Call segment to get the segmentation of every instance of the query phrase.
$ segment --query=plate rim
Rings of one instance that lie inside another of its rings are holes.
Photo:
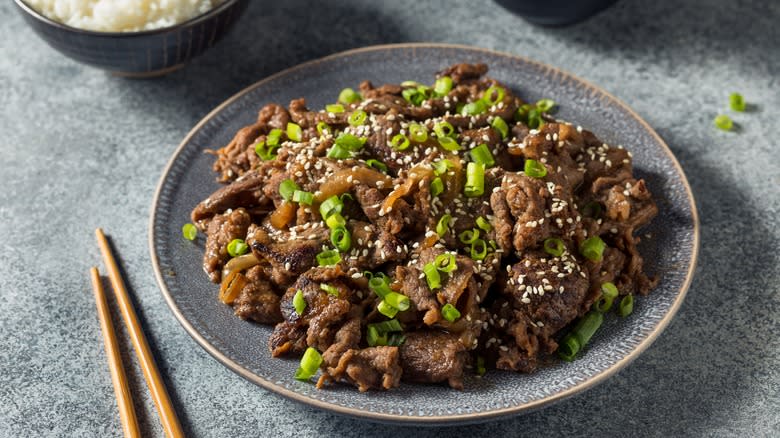
[[[697,264],[700,246],[700,222],[694,196],[686,175],[676,157],[667,144],[641,116],[624,102],[606,90],[562,69],[519,55],[462,44],[418,42],[374,45],[347,50],[297,64],[270,75],[246,87],[225,100],[202,118],[186,135],[176,148],[163,170],[154,193],[148,228],[148,242],[151,260],[157,283],[168,306],[188,334],[208,353],[233,372],[266,390],[303,404],[350,417],[388,423],[402,424],[435,425],[473,423],[524,413],[542,408],[593,388],[626,367],[650,346],[666,328],[678,311],[690,287]],[[690,262],[682,285],[667,312],[655,328],[624,357],[608,368],[582,382],[562,391],[537,400],[513,406],[481,412],[432,416],[401,415],[359,410],[308,397],[278,385],[254,373],[232,360],[205,339],[182,314],[165,282],[155,248],[155,223],[163,186],[176,160],[194,135],[225,108],[248,93],[277,78],[317,64],[366,52],[403,49],[425,49],[429,48],[466,50],[486,53],[490,55],[508,58],[530,64],[571,79],[587,88],[592,93],[598,93],[609,99],[636,120],[661,147],[679,174],[691,211],[692,227],[692,242]]]

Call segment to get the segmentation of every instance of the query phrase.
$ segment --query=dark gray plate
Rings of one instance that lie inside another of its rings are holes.
[[[150,228],[150,251],[159,286],[175,315],[194,339],[220,362],[252,382],[294,400],[339,413],[381,421],[415,424],[473,422],[524,412],[557,401],[594,386],[627,365],[652,343],[678,310],[691,280],[699,244],[698,219],[690,189],[680,166],[661,138],[631,109],[606,92],[557,69],[519,57],[473,48],[447,45],[407,44],[363,48],[309,62],[269,77],[235,95],[210,113],[189,133],[171,159],[161,179],[152,208]],[[345,385],[323,390],[292,379],[298,361],[271,358],[266,345],[272,328],[242,321],[217,299],[218,286],[210,283],[201,269],[202,238],[194,244],[181,238],[181,225],[189,221],[190,210],[218,187],[210,167],[214,159],[202,150],[226,145],[237,130],[255,120],[258,109],[269,101],[284,104],[303,95],[313,109],[333,101],[341,89],[369,78],[376,84],[413,80],[430,83],[435,72],[455,62],[486,62],[490,68],[489,75],[512,87],[522,97],[530,101],[549,96],[561,105],[557,116],[589,128],[609,144],[621,144],[633,152],[637,176],[646,179],[659,204],[660,214],[642,233],[650,233],[640,247],[650,273],[660,275],[660,284],[648,297],[637,299],[634,313],[625,319],[609,316],[581,358],[572,363],[558,363],[530,375],[492,371],[482,378],[468,378],[462,392],[443,386],[405,384],[391,391],[361,393]]]

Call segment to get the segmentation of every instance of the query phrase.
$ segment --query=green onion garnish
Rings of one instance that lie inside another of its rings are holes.
[[[352,112],[348,118],[348,123],[352,126],[360,126],[366,121],[367,117],[367,113],[362,110],[357,110]]]
[[[328,158],[337,159],[345,159],[351,157],[351,152],[344,148],[336,144],[334,144],[328,152],[327,155]]]
[[[598,218],[601,216],[602,208],[601,204],[597,201],[591,201],[584,206],[582,210],[582,215],[592,218]]]
[[[551,99],[546,99],[546,98],[540,100],[536,102],[536,108],[541,112],[548,112],[555,106],[555,102]]]
[[[559,344],[557,351],[559,357],[564,360],[569,362],[573,361],[580,349],[580,345],[575,336],[570,334],[565,336]]]
[[[532,106],[528,104],[524,104],[519,106],[514,116],[514,120],[523,122],[527,124],[528,120],[528,116]]]
[[[374,168],[382,172],[383,173],[387,173],[388,169],[387,165],[378,160],[374,159],[368,159],[367,161],[366,159],[366,164],[370,167]]]
[[[339,290],[335,287],[331,285],[325,283],[321,283],[320,286],[321,290],[323,290],[329,294],[338,297],[339,295]]]
[[[302,357],[299,368],[297,370],[294,376],[295,379],[303,381],[307,381],[316,374],[323,360],[321,354],[315,349],[309,346]]]
[[[306,301],[303,294],[302,290],[298,289],[294,295],[293,300],[293,305],[295,310],[298,315],[302,315],[307,305]]]
[[[342,133],[335,139],[335,144],[349,151],[355,152],[361,150],[368,139],[364,137],[360,137],[350,134],[346,133]]]
[[[337,213],[341,213],[343,206],[343,202],[337,195],[333,195],[321,203],[319,209],[321,215],[323,219],[326,219],[332,215]]]
[[[391,292],[385,295],[384,300],[386,302],[391,306],[401,311],[409,310],[410,305],[410,301],[408,297],[404,295],[397,292]]]
[[[456,151],[460,150],[460,146],[454,138],[448,137],[438,137],[437,139],[440,146],[444,149],[448,151]]]
[[[470,151],[470,155],[472,160],[477,163],[489,167],[493,166],[496,163],[491,152],[487,145],[483,143],[476,147]]]
[[[448,137],[452,135],[455,131],[453,125],[445,121],[434,124],[433,130],[436,136],[440,138],[443,137]]]
[[[465,230],[458,235],[459,239],[462,243],[467,244],[471,244],[475,242],[479,237],[479,229],[472,229],[470,230]]]
[[[196,226],[190,223],[185,223],[182,227],[182,234],[185,239],[192,241],[197,237],[198,231]]]
[[[466,183],[464,187],[464,194],[468,197],[477,197],[483,195],[484,191],[484,179],[485,165],[473,162],[469,162],[467,166],[466,179]]]
[[[392,306],[383,299],[377,306],[377,310],[382,314],[390,318],[395,317],[399,310],[395,307]]]
[[[606,282],[601,285],[601,296],[595,305],[596,310],[602,313],[609,311],[612,305],[615,298],[617,298],[619,293],[617,287],[611,282]]]
[[[329,104],[325,106],[325,108],[326,112],[331,113],[341,113],[345,111],[345,109],[343,105],[339,104]]]
[[[501,86],[493,85],[486,90],[483,94],[482,99],[485,103],[491,106],[497,105],[498,103],[502,102],[505,96],[505,91]]]
[[[596,262],[600,261],[602,258],[603,252],[606,247],[606,245],[602,239],[597,236],[593,236],[583,241],[579,249],[581,254],[589,260]]]
[[[294,123],[288,122],[286,130],[287,137],[291,140],[298,142],[302,141],[302,129],[299,125]]]
[[[296,202],[305,205],[312,205],[314,198],[313,194],[310,192],[299,190],[294,190],[292,198],[293,202]]]
[[[325,250],[316,255],[316,259],[319,266],[332,266],[337,264],[341,261],[341,257],[336,250]]]
[[[744,99],[742,95],[738,93],[731,93],[729,97],[730,104],[730,108],[735,111],[739,112],[743,112],[746,108],[746,104]]]
[[[402,345],[405,340],[406,339],[404,335],[399,333],[394,333],[389,336],[389,337],[387,341],[387,345],[390,346],[395,346],[397,347]]]
[[[430,185],[430,188],[431,196],[435,198],[439,196],[444,190],[444,186],[443,182],[440,177],[435,177],[432,181]]]
[[[460,112],[462,116],[463,115],[473,116],[481,114],[488,110],[488,104],[481,100],[479,100],[474,102],[468,103],[464,105]]]
[[[409,128],[409,135],[412,140],[418,143],[422,143],[426,141],[428,137],[428,133],[427,128],[423,125],[415,123],[409,125],[408,130]]]
[[[371,347],[377,346],[380,340],[380,336],[376,327],[369,325],[366,332],[366,340],[367,344]],[[381,305],[383,302],[379,304]]]
[[[389,278],[382,274],[378,274],[370,279],[368,285],[370,290],[371,290],[378,296],[383,298],[393,291],[389,288]]]
[[[634,304],[633,294],[628,294],[622,298],[619,304],[618,313],[621,317],[626,317],[633,312],[633,302]]]
[[[423,86],[419,86],[416,88],[407,88],[402,91],[402,97],[413,105],[417,106],[421,105],[426,98],[426,92],[428,88]]]
[[[330,135],[332,134],[332,130],[330,126],[327,123],[323,122],[318,122],[316,126],[317,131],[320,136],[322,137],[326,135]]]
[[[545,165],[538,161],[531,159],[526,159],[524,166],[524,171],[527,176],[535,178],[542,178],[547,175],[547,169]]]
[[[286,179],[280,183],[279,189],[279,193],[281,197],[285,200],[289,201],[292,199],[293,195],[296,190],[300,190],[299,186],[291,179]]]
[[[439,272],[434,263],[427,263],[423,268],[423,272],[426,278],[427,283],[429,288],[433,290],[441,287],[441,278]]]
[[[733,127],[733,122],[729,116],[725,115],[718,115],[714,120],[715,126],[720,129],[726,131],[730,131]]]
[[[336,248],[342,253],[346,252],[350,249],[351,245],[351,236],[349,231],[345,227],[342,226],[331,229],[331,241]]]
[[[433,168],[435,176],[440,176],[446,173],[453,166],[452,162],[446,159],[442,159],[431,164]]]
[[[455,255],[451,253],[444,253],[438,255],[433,262],[437,269],[442,272],[449,273],[454,272],[457,268],[457,264]]]
[[[410,144],[409,139],[403,134],[399,133],[394,136],[391,140],[391,145],[394,149],[399,150],[404,150],[408,148]]]
[[[479,228],[485,232],[490,232],[492,229],[492,225],[483,217],[481,216],[476,219],[476,223],[478,227]]]
[[[346,224],[346,219],[339,213],[334,213],[327,217],[325,221],[328,228],[332,230],[340,227],[344,227]]]
[[[545,252],[555,257],[560,257],[564,252],[566,248],[564,242],[560,238],[556,238],[552,237],[544,240],[543,245]]]
[[[278,146],[281,138],[282,133],[282,129],[276,128],[270,131],[266,137],[266,144],[270,146]]]
[[[460,318],[461,314],[452,304],[448,303],[442,307],[441,312],[443,318],[449,322],[453,322],[459,318]]]
[[[482,239],[478,239],[471,244],[470,255],[473,260],[483,260],[487,255],[488,250],[487,247],[487,243]]]
[[[535,108],[531,108],[528,113],[527,122],[528,127],[532,129],[537,129],[542,126],[544,122],[542,118],[542,112]]]
[[[476,365],[475,369],[477,376],[482,376],[487,373],[486,372],[485,359],[481,356],[477,356],[476,361]]]
[[[226,248],[228,253],[232,257],[236,257],[242,255],[248,251],[249,247],[243,239],[232,239],[228,244]]]
[[[436,95],[440,97],[448,94],[452,90],[453,86],[453,82],[451,78],[447,76],[442,76],[436,80],[433,88]]]
[[[409,87],[413,87],[415,88],[421,85],[420,83],[412,80],[407,80],[400,83],[401,87],[405,87],[403,88]]]
[[[279,145],[266,145],[266,142],[260,140],[255,146],[255,151],[256,155],[264,161],[274,160],[277,156],[275,152]]]
[[[509,132],[509,128],[506,122],[500,117],[494,117],[490,125],[500,133],[502,139],[506,138]]]
[[[439,237],[443,237],[449,230],[449,223],[452,218],[451,214],[444,214],[439,220],[436,226],[436,232]]]
[[[390,320],[384,321],[378,323],[374,323],[368,324],[368,327],[374,327],[380,335],[381,334],[395,332],[399,332],[404,331],[399,321],[395,319]]]
[[[361,95],[357,92],[351,88],[344,88],[339,94],[338,98],[338,102],[345,104],[349,104],[361,101],[362,99]]]
[[[585,346],[589,341],[603,322],[603,316],[601,313],[594,311],[590,311],[583,316],[583,317],[577,324],[571,333],[576,337],[580,347]]]

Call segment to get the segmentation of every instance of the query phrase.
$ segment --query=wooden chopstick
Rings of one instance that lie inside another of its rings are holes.
[[[110,371],[119,410],[121,422],[125,437],[141,437],[130,389],[122,363],[117,340],[108,307],[107,301],[97,267],[92,267],[90,271],[92,284],[106,352],[108,359]]]
[[[137,316],[134,310],[115,259],[102,229],[98,228],[95,233],[118,304],[146,381],[161,420],[162,426],[166,434],[170,438],[185,437],[168,394]]]

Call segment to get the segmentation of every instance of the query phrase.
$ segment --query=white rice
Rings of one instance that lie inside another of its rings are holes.
[[[103,32],[131,32],[156,29],[172,26],[203,14],[226,0],[24,0],[34,9],[49,18],[72,27],[88,30]]]

